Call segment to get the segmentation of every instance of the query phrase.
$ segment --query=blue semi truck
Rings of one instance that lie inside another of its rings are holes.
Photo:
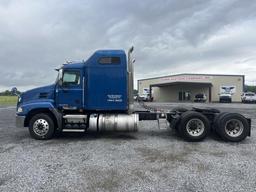
[[[234,113],[221,112],[216,109],[204,108],[194,108],[189,110],[184,108],[179,108],[171,109],[166,111],[149,108],[145,103],[141,103],[145,110],[138,111],[134,110],[133,93],[133,66],[134,61],[132,57],[133,47],[129,49],[127,56],[124,50],[102,50],[96,51],[88,60],[78,63],[68,63],[57,69],[58,73],[56,81],[51,85],[30,90],[19,95],[18,99],[16,117],[16,127],[28,127],[30,134],[33,138],[45,140],[50,139],[58,132],[85,132],[88,130],[93,130],[97,132],[108,131],[138,131],[138,121],[148,120],[167,121],[170,127],[176,129],[181,136],[187,140],[192,141],[199,141],[205,138],[211,130],[216,131],[224,140],[237,142],[242,140],[249,136],[251,131],[251,120],[245,117],[240,114]]]

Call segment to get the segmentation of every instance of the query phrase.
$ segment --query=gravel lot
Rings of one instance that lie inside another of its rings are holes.
[[[221,141],[217,136],[211,134],[204,142],[194,143],[185,142],[175,134],[175,132],[157,128],[157,122],[141,122],[137,133],[110,133],[97,135],[93,133],[79,134],[64,134],[47,141],[40,141],[31,139],[27,129],[21,129],[15,128],[15,107],[0,107],[0,191],[215,191],[255,191],[256,187],[256,124],[255,117],[256,105],[250,104],[181,104],[188,107],[197,106],[207,106],[220,108],[224,111],[240,112],[248,117],[252,118],[252,136],[240,143],[229,143]],[[176,103],[151,103],[152,106],[168,109],[180,105]]]

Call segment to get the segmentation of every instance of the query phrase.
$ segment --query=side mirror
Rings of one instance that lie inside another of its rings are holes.
[[[57,82],[60,87],[63,85],[63,69],[59,69],[58,72],[59,73],[58,76],[58,82]]]
[[[61,88],[63,85],[63,83],[62,78],[58,80],[58,84]]]

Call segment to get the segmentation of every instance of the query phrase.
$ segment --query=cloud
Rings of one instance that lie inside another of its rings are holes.
[[[24,89],[51,83],[56,79],[56,73],[53,69],[67,60],[82,60],[88,58],[96,49],[109,48],[117,48],[128,49],[131,44],[135,45],[136,67],[136,79],[169,74],[189,72],[194,73],[214,73],[245,74],[247,83],[255,82],[255,70],[256,27],[256,2],[252,0],[245,1],[233,0],[214,1],[198,0],[193,1],[165,0],[157,3],[153,0],[143,1],[109,0],[105,1],[93,0],[89,1],[55,0],[36,1],[28,0],[2,0],[0,4],[0,91],[15,85],[19,88]]]

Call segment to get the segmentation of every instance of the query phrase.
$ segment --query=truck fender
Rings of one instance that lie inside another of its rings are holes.
[[[55,118],[57,124],[58,130],[61,129],[62,129],[62,113],[57,110],[52,104],[53,103],[47,102],[40,102],[35,105],[35,103],[31,104],[29,104],[22,106],[24,109],[26,116],[24,127],[28,126],[28,119],[27,119],[30,115],[32,113],[47,112],[47,111],[51,113]]]
[[[51,113],[52,112],[56,119],[57,123],[57,130],[61,130],[62,128],[62,113],[61,113],[55,108],[50,108]]]

